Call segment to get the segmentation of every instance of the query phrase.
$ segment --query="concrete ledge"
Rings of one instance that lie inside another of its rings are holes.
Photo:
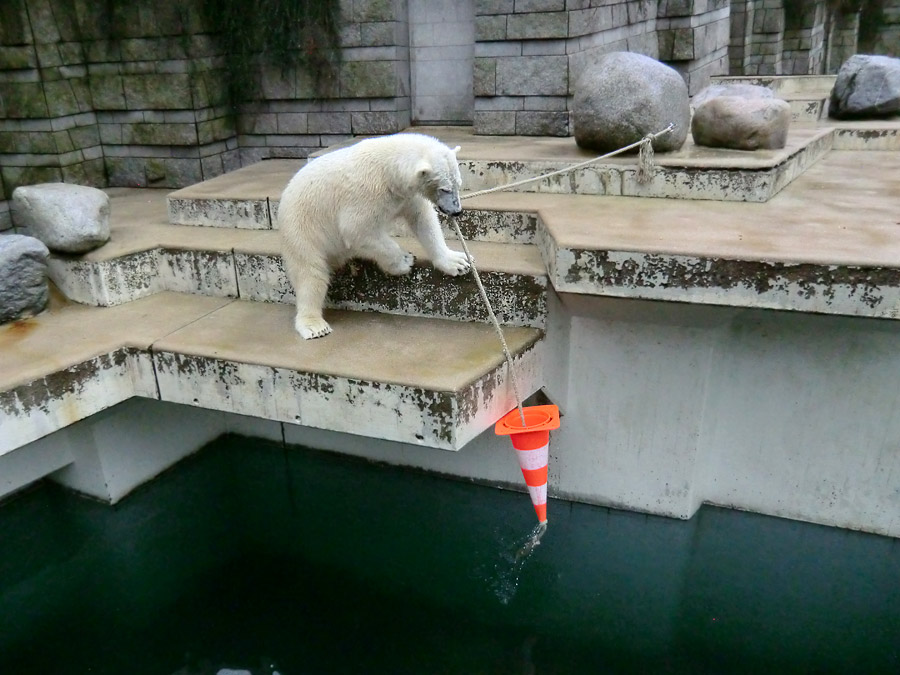
[[[273,231],[256,232],[238,228],[215,230],[166,225],[164,196],[161,191],[117,190],[112,195],[111,242],[82,257],[53,256],[49,263],[50,276],[69,299],[96,306],[114,306],[164,291],[292,304],[295,297],[281,262],[279,234]],[[382,312],[412,316],[433,316],[464,321],[489,321],[472,277],[448,277],[433,268],[418,241],[410,237],[397,237],[398,243],[417,257],[412,273],[398,278],[381,272],[372,262],[353,261],[335,275],[326,305],[333,308]],[[470,249],[478,264],[484,284],[499,320],[506,325],[543,327],[546,317],[547,277],[538,249],[531,244],[504,244],[487,241],[471,241]],[[508,239],[533,238],[538,218],[530,213],[499,212],[496,221],[512,226]],[[491,230],[484,219],[472,219],[471,224],[499,238],[500,229]],[[450,239],[450,247],[460,251],[459,244]]]
[[[617,252],[551,249],[551,255],[556,255],[550,269],[557,291],[628,298],[788,310],[805,312],[891,319],[900,319],[900,268],[825,267],[808,264],[795,264],[703,258],[618,251]]]
[[[238,227],[250,229],[271,229],[273,220],[269,207],[269,198],[278,196],[292,176],[305,163],[300,160],[265,160],[243,169],[239,169],[171,193],[168,202],[168,221],[175,224],[215,227]],[[273,194],[273,185],[278,186],[277,194]]]
[[[834,150],[900,151],[900,119],[892,123],[878,122],[861,122],[842,124],[835,127],[834,134]]]
[[[19,447],[136,395],[420,445],[457,450],[515,405],[499,344],[490,325],[350,312],[328,314],[336,333],[323,340],[305,342],[293,332],[291,307],[162,293],[118,307],[101,309],[69,305],[0,329],[0,346],[8,360],[0,377],[0,456]],[[541,387],[540,332],[529,328],[510,328],[505,331],[510,348],[519,363],[519,377],[526,396]],[[101,337],[93,340],[75,327],[87,325]],[[67,344],[72,334],[83,336]]]
[[[416,239],[398,238],[400,246],[416,255],[416,262],[411,273],[400,277],[385,275],[373,262],[353,260],[333,277],[327,300],[327,307],[360,311],[373,311],[410,316],[429,316],[465,321],[489,322],[487,314],[472,276],[449,277],[438,271],[424,258],[424,252]],[[530,245],[508,245],[483,242],[470,242],[469,247],[479,266],[481,279],[499,321],[505,325],[544,327],[547,311],[546,296],[548,285],[545,269],[537,248]],[[293,303],[296,296],[284,270],[276,241],[268,241],[272,245],[267,251],[260,245],[253,251],[234,250],[234,258],[241,298],[256,301]]]

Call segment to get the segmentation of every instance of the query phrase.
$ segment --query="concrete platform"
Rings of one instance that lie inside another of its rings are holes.
[[[135,396],[222,410],[289,423],[457,451],[516,404],[494,329],[482,324],[354,312],[331,312],[326,315],[335,331],[327,340],[303,341],[292,329],[292,307],[164,292],[117,307],[97,308],[59,302],[40,316],[0,327],[0,351],[5,355],[0,370],[0,455]],[[528,396],[541,386],[540,330],[508,327],[505,335],[516,360],[520,383]]]
[[[516,188],[515,192],[528,192],[765,202],[831,149],[834,131],[813,126],[797,126],[791,130],[786,148],[780,150],[749,152],[695,146],[689,137],[681,150],[656,156],[657,169],[651,181],[644,183],[637,181],[637,159],[635,154],[613,157],[568,174]],[[170,222],[177,224],[265,229],[274,227],[280,195],[289,179],[304,164],[303,160],[268,160],[172,193],[169,198]],[[464,188],[471,192],[541,175],[592,158],[597,154],[579,148],[572,138],[493,136],[475,136],[464,127],[416,127],[415,131],[431,134],[450,145],[460,145],[459,159]],[[316,154],[328,152],[347,144],[340,144]]]
[[[51,277],[70,299],[90,305],[109,306],[120,304],[163,291],[170,291],[271,302],[294,303],[294,293],[283,269],[278,231],[254,231],[237,228],[193,228],[166,224],[165,191],[118,188],[111,190],[111,241],[102,247],[80,257],[55,256],[50,259]],[[489,321],[471,276],[451,278],[434,269],[415,238],[397,237],[399,244],[414,254],[417,260],[411,274],[397,278],[383,273],[374,264],[355,260],[335,275],[329,294],[327,307],[462,320]],[[487,292],[499,320],[507,325],[543,327],[546,316],[547,276],[538,248],[531,244],[505,244],[473,240],[469,249],[477,262]],[[517,222],[535,222],[535,217],[516,214],[506,219],[501,212],[499,221],[512,223],[514,239]],[[459,244],[450,239],[450,247],[461,251]]]
[[[585,195],[501,192],[463,202],[467,210],[475,214],[469,222],[468,233],[498,241],[537,240],[553,288],[560,292],[789,310],[894,319],[900,317],[900,230],[897,225],[898,184],[894,177],[900,174],[900,152],[890,151],[894,139],[900,139],[885,122],[866,122],[834,127],[823,133],[842,134],[845,141],[881,143],[884,151],[832,151],[770,201],[762,203],[643,199]],[[290,291],[277,276],[255,286],[273,294],[252,297],[275,301]],[[228,180],[257,172],[271,176],[270,194],[277,194],[282,186],[264,163],[233,173]],[[529,151],[536,156],[561,139],[538,139]],[[509,150],[526,142],[522,139],[503,140]],[[506,322],[521,324],[528,322],[507,314]],[[487,144],[503,156],[493,138]],[[251,180],[260,189],[261,177]]]
[[[821,313],[900,319],[900,181],[900,153],[833,152],[768,204],[705,203],[702,209],[686,202],[599,198],[572,200],[544,198],[537,211],[547,235],[541,246],[556,291],[746,307],[760,307]]]

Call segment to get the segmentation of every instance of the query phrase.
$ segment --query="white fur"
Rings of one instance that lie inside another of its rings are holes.
[[[420,134],[397,134],[365,140],[315,159],[298,171],[285,188],[278,208],[278,220],[286,270],[296,292],[297,306],[295,328],[305,340],[328,335],[332,330],[321,314],[332,272],[353,257],[372,259],[389,275],[409,274],[414,260],[411,254],[401,249],[388,233],[396,221],[404,221],[421,243],[435,267],[450,275],[465,274],[470,268],[464,254],[452,251],[446,246],[433,203],[449,214],[460,210],[458,192],[461,180],[455,152],[460,148],[451,149],[436,139]]]

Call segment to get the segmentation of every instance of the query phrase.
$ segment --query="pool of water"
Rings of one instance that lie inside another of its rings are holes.
[[[111,508],[46,485],[0,506],[0,674],[214,674],[226,670],[285,675],[315,673],[738,673],[743,672],[900,673],[900,545],[896,540],[706,506],[687,523],[551,499],[549,532],[524,565],[515,567],[514,553],[535,522],[528,496],[252,439],[228,436]]]

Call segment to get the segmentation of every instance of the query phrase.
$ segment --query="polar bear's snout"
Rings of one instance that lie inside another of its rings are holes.
[[[438,191],[436,204],[440,211],[449,216],[458,216],[462,211],[459,197],[457,192],[442,189]]]

